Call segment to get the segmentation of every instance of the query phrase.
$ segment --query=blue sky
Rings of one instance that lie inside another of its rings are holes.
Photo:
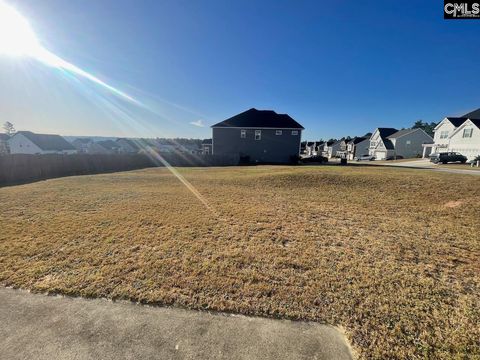
[[[478,85],[480,20],[443,21],[443,3],[438,0],[406,1],[239,1],[85,0],[81,1],[53,0],[6,1],[17,8],[29,21],[44,46],[56,54],[138,99],[154,112],[127,104],[95,85],[29,59],[0,57],[0,122],[10,120],[19,129],[67,135],[210,137],[209,125],[252,107],[289,114],[307,128],[303,137],[309,139],[361,135],[379,126],[408,127],[417,119],[437,122],[447,115],[459,115],[480,107],[480,89]],[[200,121],[206,126],[202,128],[189,123]]]

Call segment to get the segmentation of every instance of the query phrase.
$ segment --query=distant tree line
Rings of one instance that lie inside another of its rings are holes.
[[[412,129],[416,129],[418,128],[423,130],[429,135],[433,137],[434,133],[434,128],[439,124],[434,122],[427,123],[429,122],[424,122],[421,120],[417,120],[412,127]]]

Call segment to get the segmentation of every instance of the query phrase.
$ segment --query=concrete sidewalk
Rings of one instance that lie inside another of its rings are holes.
[[[169,308],[142,306],[124,302],[116,303],[104,300],[91,300],[30,294],[24,291],[0,288],[0,357],[6,359],[204,359],[352,359],[351,352],[341,332],[335,328],[321,324],[236,316]]]

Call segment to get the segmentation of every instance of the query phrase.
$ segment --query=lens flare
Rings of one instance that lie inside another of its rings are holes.
[[[107,89],[117,96],[134,103],[141,105],[136,99],[108,84],[91,74],[64,60],[46,49],[41,45],[27,20],[12,7],[0,1],[0,54],[11,56],[23,56],[33,58],[49,66],[65,70],[85,78]]]
[[[0,1],[0,54],[3,54],[13,56],[34,56],[34,54],[38,53],[41,47],[36,37],[27,20],[20,15],[15,9]]]
[[[106,83],[95,76],[87,72],[47,50],[41,45],[27,20],[11,6],[0,0],[0,55],[22,57],[30,57],[48,66],[55,68],[64,70],[71,74],[84,78],[98,85],[118,97],[136,105],[160,117],[161,115],[126,93]],[[160,165],[164,166],[214,215],[221,220],[218,214],[201,193],[159,154],[146,147],[142,146],[144,152]],[[107,102],[108,107],[115,107],[111,102]],[[115,108],[114,110],[123,114],[123,110]],[[123,115],[130,118],[127,113]]]

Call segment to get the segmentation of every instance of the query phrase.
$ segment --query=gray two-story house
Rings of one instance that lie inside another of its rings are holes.
[[[212,153],[215,155],[226,155],[239,158],[242,162],[257,163],[290,163],[299,157],[301,138],[301,132],[305,128],[287,114],[278,114],[271,110],[258,110],[253,108],[216,124],[212,126]]]

